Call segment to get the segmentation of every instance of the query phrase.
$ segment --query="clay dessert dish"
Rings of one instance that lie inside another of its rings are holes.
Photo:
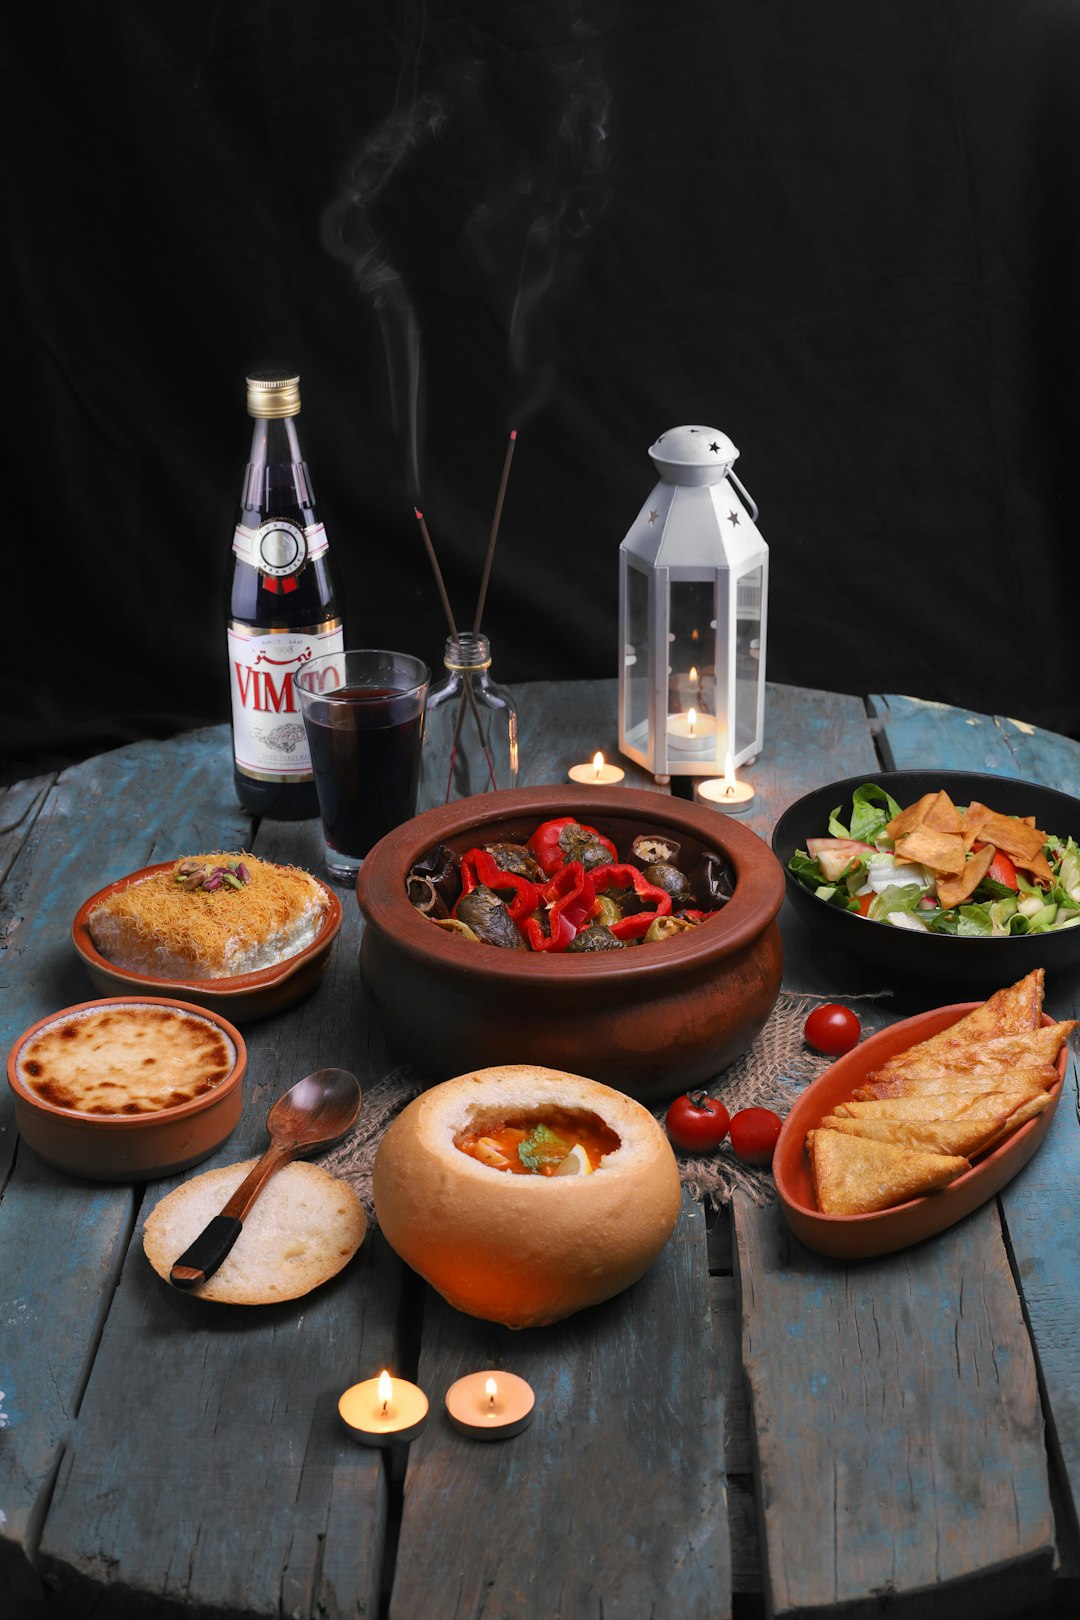
[[[143,1181],[172,1174],[205,1159],[225,1141],[240,1118],[247,1053],[241,1033],[220,1015],[187,1003],[143,995],[79,1003],[36,1022],[17,1039],[9,1052],[7,1070],[17,1125],[24,1141],[48,1163],[75,1176],[102,1181]]]
[[[316,986],[326,966],[330,950],[342,922],[342,907],[337,895],[317,878],[311,878],[326,895],[328,905],[317,937],[295,954],[271,966],[237,976],[212,979],[189,979],[158,976],[144,970],[129,969],[107,959],[93,942],[88,921],[90,915],[112,895],[157,874],[168,872],[176,863],[166,862],[142,868],[121,878],[85,900],[72,922],[72,940],[96,988],[103,992],[129,994],[141,991],[149,995],[176,994],[190,1002],[240,1021],[255,1020],[283,1010]]]
[[[568,786],[510,790],[466,799],[427,812],[391,832],[372,849],[357,878],[357,898],[366,923],[360,955],[363,978],[391,1044],[430,1081],[440,1081],[475,1067],[527,1063],[587,1074],[640,1100],[659,1103],[716,1075],[748,1048],[773,1008],[781,984],[782,956],[777,917],[783,898],[784,875],[766,844],[747,828],[705,806],[645,791]],[[509,950],[463,940],[442,930],[414,908],[406,895],[406,878],[415,863],[440,843],[459,854],[490,841],[523,842],[546,820],[572,816],[609,837],[622,857],[638,834],[658,834],[679,841],[684,859],[715,850],[727,861],[734,878],[733,895],[717,916],[667,941],[593,955]]]

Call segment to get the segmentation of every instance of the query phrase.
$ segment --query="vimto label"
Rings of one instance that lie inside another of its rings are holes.
[[[312,779],[312,773],[305,732],[294,688],[296,674],[316,657],[343,651],[343,633],[340,619],[314,629],[264,632],[233,624],[228,630],[234,752],[238,767],[248,775],[259,780],[282,782]]]

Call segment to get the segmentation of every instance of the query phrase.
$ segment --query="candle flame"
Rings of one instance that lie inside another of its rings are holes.
[[[597,751],[592,761],[595,774],[599,777],[603,770],[605,762],[602,752]]]
[[[699,676],[696,666],[691,666],[689,673],[689,679],[692,684],[698,682]]]
[[[497,1392],[497,1384],[495,1378],[489,1376],[485,1383],[485,1392],[488,1398],[488,1407],[489,1411],[494,1409]]]
[[[381,1404],[381,1416],[387,1417],[393,1394],[393,1384],[388,1372],[384,1369],[380,1374],[378,1382],[378,1397]]]
[[[688,712],[688,727],[690,736],[694,735],[698,717],[695,709],[691,707]]]
[[[737,786],[734,773],[733,752],[729,749],[725,756],[723,790],[726,797],[730,797],[734,795]]]

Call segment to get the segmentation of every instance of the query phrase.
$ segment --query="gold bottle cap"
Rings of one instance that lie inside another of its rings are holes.
[[[257,373],[247,376],[247,412],[253,418],[272,419],[293,416],[300,413],[299,375],[281,371]]]

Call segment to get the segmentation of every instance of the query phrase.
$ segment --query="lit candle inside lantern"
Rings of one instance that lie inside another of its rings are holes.
[[[368,1446],[382,1446],[410,1441],[420,1433],[426,1423],[428,1412],[428,1399],[417,1386],[403,1379],[393,1379],[385,1369],[377,1379],[366,1380],[347,1389],[339,1399],[338,1410],[350,1438]]]
[[[451,1422],[460,1432],[480,1440],[504,1439],[520,1433],[533,1419],[536,1397],[530,1385],[517,1375],[497,1369],[466,1375],[451,1386],[446,1395],[446,1410]]]
[[[710,778],[698,784],[697,793],[698,797],[732,815],[742,814],[749,808],[755,798],[755,790],[750,784],[737,780],[734,773],[733,756],[730,749],[725,758],[724,776],[717,778]]]
[[[688,713],[668,716],[667,735],[669,747],[683,752],[710,753],[715,749],[717,726],[715,717],[708,714],[699,714],[695,707],[689,707]]]
[[[625,772],[620,767],[606,763],[602,752],[597,751],[590,764],[578,764],[570,767],[568,774],[569,780],[588,785],[614,785],[624,780]]]

